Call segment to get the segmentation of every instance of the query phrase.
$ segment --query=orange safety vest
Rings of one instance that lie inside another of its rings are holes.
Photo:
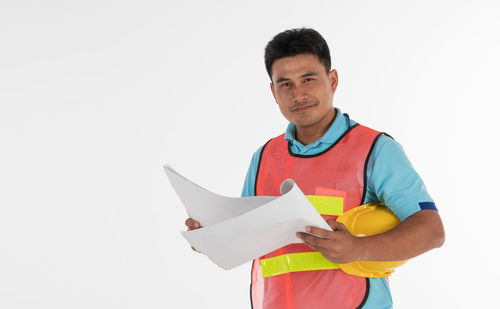
[[[266,196],[280,196],[280,185],[286,179],[290,178],[294,180],[305,195],[330,196],[342,198],[344,212],[362,204],[366,193],[366,175],[367,163],[374,144],[381,133],[361,125],[354,125],[328,149],[316,155],[303,155],[293,154],[283,134],[272,139],[263,147],[255,181],[255,195]],[[369,291],[369,279],[350,275],[337,268],[338,264],[332,263],[302,243],[294,243],[269,253],[253,261],[252,269],[251,300],[253,309],[304,309],[361,308],[366,301]],[[320,212],[325,220],[334,220],[338,217]],[[265,269],[271,264],[278,265],[281,270],[277,271]]]

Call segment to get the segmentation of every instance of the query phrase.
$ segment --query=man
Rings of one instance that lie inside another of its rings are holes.
[[[409,162],[400,145],[387,135],[357,124],[333,105],[333,98],[338,82],[337,71],[331,68],[330,51],[325,41],[315,29],[290,29],[277,35],[267,45],[265,51],[265,65],[271,81],[271,91],[284,117],[290,122],[284,134],[272,139],[254,153],[243,190],[243,196],[264,195],[279,195],[279,186],[284,179],[292,177],[306,195],[344,196],[344,212],[359,205],[375,201],[384,203],[402,222],[392,230],[375,236],[357,237],[350,234],[346,227],[334,220],[327,221],[333,232],[314,227],[306,227],[308,234],[296,233],[305,244],[294,244],[281,248],[254,261],[252,268],[251,300],[253,308],[392,308],[392,300],[386,278],[364,278],[347,274],[339,269],[328,269],[313,261],[298,262],[312,265],[314,270],[295,269],[288,264],[298,254],[317,251],[332,263],[345,263],[364,260],[373,261],[395,261],[408,259],[442,245],[444,241],[444,229],[438,212],[422,181]],[[277,275],[263,276],[265,261],[275,260],[285,270]],[[189,229],[200,228],[199,222],[189,219],[185,222]],[[322,216],[327,219],[336,219],[331,216]]]

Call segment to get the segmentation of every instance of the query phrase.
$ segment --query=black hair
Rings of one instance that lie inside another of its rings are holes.
[[[310,54],[316,56],[320,62],[324,66],[327,73],[331,71],[331,61],[329,48],[326,42],[319,32],[310,28],[297,28],[284,31],[274,36],[272,40],[268,42],[265,48],[265,63],[268,74],[272,82],[272,65],[276,60],[287,57],[291,57],[302,54]]]

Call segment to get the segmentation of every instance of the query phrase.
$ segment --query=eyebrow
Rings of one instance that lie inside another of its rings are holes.
[[[285,81],[289,81],[291,79],[287,78],[281,77],[283,78],[278,78],[280,79],[276,80],[276,83],[280,83]]]
[[[313,76],[318,76],[318,74],[313,72],[308,72],[304,74],[299,77],[301,78]],[[285,82],[283,81],[288,81],[291,79],[289,78],[282,77],[277,80],[276,79],[276,83]]]
[[[319,75],[313,72],[309,72],[307,73],[306,73],[300,76],[302,78],[312,76],[317,76]]]

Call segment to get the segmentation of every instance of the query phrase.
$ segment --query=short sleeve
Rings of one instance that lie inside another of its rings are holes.
[[[257,170],[259,163],[261,153],[264,146],[262,146],[253,154],[245,179],[242,192],[242,197],[254,196],[255,194],[255,182]]]
[[[414,169],[400,144],[386,135],[382,135],[376,142],[372,153],[367,165],[367,192],[364,203],[375,202],[382,202],[402,221],[417,212],[423,209],[436,209],[434,202],[428,193],[426,188],[421,178]]]

